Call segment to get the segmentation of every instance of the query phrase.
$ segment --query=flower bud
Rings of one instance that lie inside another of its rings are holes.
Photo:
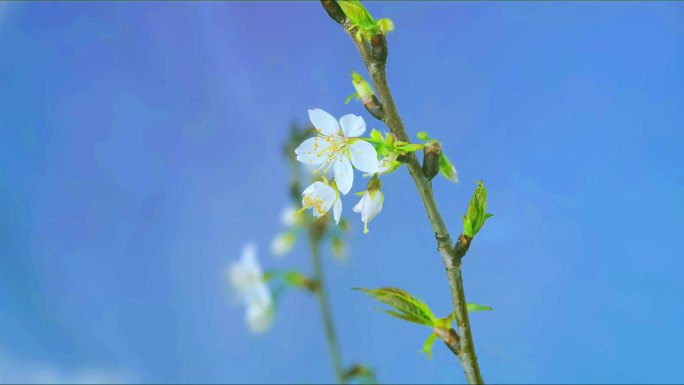
[[[341,8],[338,3],[334,0],[321,0],[322,5],[330,17],[339,24],[343,24],[346,18],[346,16]]]
[[[440,161],[441,147],[438,142],[434,142],[427,144],[424,148],[424,154],[422,168],[424,173],[428,180],[432,180],[439,172],[440,168]]]
[[[371,55],[377,62],[385,63],[388,55],[388,51],[386,39],[384,34],[379,33],[372,36],[370,40],[371,46]]]

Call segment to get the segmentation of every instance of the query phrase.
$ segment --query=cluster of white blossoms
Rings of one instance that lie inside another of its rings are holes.
[[[342,210],[340,195],[345,195],[351,190],[354,179],[354,168],[362,172],[374,175],[382,171],[377,152],[373,145],[360,137],[366,130],[366,124],[362,117],[351,114],[344,115],[339,121],[322,109],[313,109],[308,111],[311,122],[318,132],[318,136],[304,140],[296,150],[297,160],[307,165],[318,166],[317,171],[324,170],[324,174],[332,167],[334,178],[331,182],[324,178],[310,185],[303,191],[302,210],[311,208],[315,217],[320,217],[326,214],[332,207],[335,224],[339,222]],[[367,232],[367,223],[381,211],[383,198],[379,188],[367,190],[353,211],[360,213],[364,226],[364,232]]]
[[[257,333],[261,333],[268,330],[273,320],[274,312],[274,304],[270,289],[264,280],[262,271],[256,255],[256,247],[252,244],[247,244],[243,248],[240,260],[231,265],[228,272],[230,285],[237,291],[247,308],[246,313],[246,321],[251,331]]]

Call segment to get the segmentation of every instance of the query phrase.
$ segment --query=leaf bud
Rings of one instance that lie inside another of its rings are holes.
[[[343,24],[346,18],[345,14],[339,5],[336,0],[321,0],[322,5],[328,14],[333,20],[339,24]]]
[[[428,179],[428,180],[432,180],[440,171],[440,163],[441,147],[438,142],[433,142],[426,145],[423,150],[424,152],[423,162],[422,166],[423,172]]]

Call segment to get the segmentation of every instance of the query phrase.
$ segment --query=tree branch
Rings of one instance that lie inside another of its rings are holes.
[[[437,249],[441,256],[446,269],[448,279],[460,337],[460,352],[458,356],[463,368],[465,376],[470,384],[479,384],[483,382],[476,356],[467,309],[460,266],[461,259],[466,252],[470,243],[469,239],[462,234],[459,238],[460,246],[454,247],[449,233],[438,209],[433,195],[431,183],[424,174],[421,166],[415,154],[410,152],[407,156],[407,166],[411,175],[433,229],[437,243]],[[359,41],[355,39],[354,28],[347,19],[341,24],[356,46],[367,69],[377,92],[383,108],[382,120],[389,128],[394,136],[399,140],[410,142],[387,82],[385,63],[374,59],[369,46],[365,40]],[[461,245],[461,239],[468,241]]]

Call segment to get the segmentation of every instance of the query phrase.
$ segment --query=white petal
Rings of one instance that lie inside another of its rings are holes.
[[[349,151],[352,163],[354,167],[363,172],[373,174],[378,172],[379,168],[379,163],[376,150],[370,143],[362,140],[359,140],[350,146]]]
[[[361,116],[357,116],[353,114],[347,114],[340,118],[340,124],[345,137],[357,137],[361,135],[365,132],[366,128],[366,124],[364,120]]]
[[[321,182],[315,182],[305,190],[304,197],[302,203],[306,208],[306,200],[316,201],[320,201],[319,207],[313,207],[313,213],[316,218],[324,215],[329,211],[337,197],[337,192],[331,187]]]
[[[353,184],[353,180],[354,178],[352,165],[346,155],[340,155],[334,162],[333,167],[333,171],[335,176],[335,180],[339,191],[343,194],[347,194],[350,190]]]
[[[376,191],[373,195],[368,198],[370,198],[368,203],[366,215],[364,220],[370,221],[378,214],[379,214],[382,209],[383,200],[382,191]]]
[[[328,152],[327,150],[330,144],[320,137],[313,137],[315,138],[310,138],[301,143],[295,150],[295,154],[297,155],[297,160],[305,164],[320,165],[326,162],[328,158]]]
[[[314,184],[317,192],[324,203],[326,213],[332,206],[334,202],[337,198],[337,192],[331,187],[321,182],[315,182]]]
[[[361,213],[363,209],[364,205],[364,203],[368,198],[368,192],[366,192],[361,198],[357,204],[357,205],[354,206],[353,211],[357,213]]]
[[[335,224],[338,224],[341,216],[342,206],[341,199],[337,198],[333,206],[333,214],[335,222]]]
[[[325,135],[334,136],[338,136],[340,128],[338,121],[331,115],[325,111],[321,109],[308,109],[309,117],[311,122],[319,131]]]

